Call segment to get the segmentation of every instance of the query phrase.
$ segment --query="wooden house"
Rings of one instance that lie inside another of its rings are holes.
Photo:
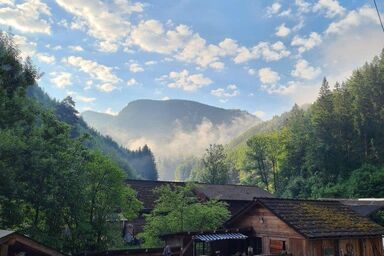
[[[13,231],[4,230],[0,230],[0,256],[14,256],[18,255],[31,256],[63,256],[65,255],[59,252],[54,249],[40,243],[26,236]]]
[[[197,183],[195,189],[193,191],[198,198],[203,201],[211,199],[219,200],[227,203],[231,214],[234,215],[253,200],[254,197],[261,197],[265,198],[274,197],[273,195],[257,186],[235,185],[221,185]],[[143,203],[143,208],[138,218],[129,222],[134,226],[136,234],[137,233],[141,232],[145,223],[144,214],[151,212],[154,207],[155,202],[157,198],[154,192],[155,189],[165,185],[176,186],[186,186],[185,182],[152,181],[146,180],[127,180],[126,184],[132,188],[137,192],[138,199]]]
[[[337,201],[325,200],[297,200],[270,198],[260,198],[255,200],[235,215],[226,223],[226,227],[231,228],[242,228],[251,227],[253,231],[248,241],[253,248],[254,253],[263,255],[276,254],[283,252],[289,253],[295,256],[337,256],[341,255],[370,256],[379,256],[383,255],[383,244],[382,239],[384,232],[384,227],[383,227],[360,215],[347,206]]]

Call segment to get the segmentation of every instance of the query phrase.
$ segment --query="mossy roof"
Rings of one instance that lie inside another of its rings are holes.
[[[369,236],[384,235],[384,228],[376,223],[358,214],[346,205],[344,205],[337,201],[317,200],[295,200],[287,199],[263,198],[261,199],[257,199],[256,201],[271,211],[283,221],[299,233],[308,238],[338,237],[365,236]]]

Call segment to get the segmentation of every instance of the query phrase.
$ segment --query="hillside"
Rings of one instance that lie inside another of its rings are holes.
[[[384,110],[383,106],[384,92],[384,50],[382,54],[355,71],[345,82],[331,86],[326,79],[323,80],[317,100],[311,105],[300,109],[296,104],[291,111],[262,124],[254,126],[228,144],[227,149],[228,158],[235,163],[236,168],[239,172],[240,182],[244,184],[256,184],[280,196],[297,198],[340,197],[347,198],[370,197],[382,197],[384,192],[378,184],[382,184],[384,177],[384,142],[383,138]]]
[[[112,159],[127,173],[130,178],[136,178],[153,179],[154,174],[149,174],[156,168],[152,154],[148,148],[144,148],[136,151],[129,150],[121,146],[110,137],[102,135],[98,132],[87,125],[82,118],[70,118],[75,121],[71,123],[67,120],[63,120],[58,112],[58,109],[61,103],[51,99],[39,86],[31,86],[28,91],[28,95],[36,100],[46,108],[56,112],[59,119],[68,123],[74,127],[72,132],[74,136],[78,136],[86,134],[91,138],[86,143],[87,147],[98,150]]]
[[[261,122],[258,118],[245,111],[219,108],[192,101],[184,100],[137,100],[130,103],[115,116],[89,111],[82,113],[82,117],[89,125],[105,135],[111,136],[115,140],[126,147],[133,148],[143,144],[148,144],[155,154],[159,166],[160,176],[164,179],[173,179],[175,169],[182,159],[192,156],[200,155],[210,143],[226,143],[239,134],[250,127]]]

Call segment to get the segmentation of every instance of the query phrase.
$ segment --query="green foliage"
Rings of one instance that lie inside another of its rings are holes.
[[[100,151],[106,155],[119,165],[119,167],[125,171],[128,178],[139,178],[151,180],[157,180],[157,171],[154,156],[150,149],[146,146],[134,151],[125,148],[119,145],[108,136],[104,136],[86,124],[82,118],[78,116],[78,112],[75,108],[75,103],[72,98],[68,97],[60,102],[53,100],[36,85],[28,87],[27,93],[29,97],[43,105],[43,107],[52,110],[60,120],[70,125],[71,127],[71,138],[80,137],[84,135],[88,136],[88,140],[83,143],[87,148]]]
[[[39,72],[28,62],[22,64],[11,39],[6,35],[0,35],[0,193],[0,226],[4,229],[20,231],[40,241],[60,250],[73,253],[81,251],[107,248],[110,241],[107,222],[117,212],[121,212],[128,218],[135,217],[141,206],[134,191],[124,185],[125,173],[109,159],[97,152],[91,151],[84,146],[87,136],[73,136],[73,127],[57,119],[55,114],[29,98],[26,94],[28,87],[34,85]],[[66,108],[59,113],[65,113],[68,122],[77,122],[73,101],[67,97],[60,106]]]
[[[242,136],[248,137],[246,151],[237,144],[236,149],[230,149],[230,156],[237,162],[243,158],[243,164],[239,164],[241,182],[246,183],[257,184],[281,196],[288,197],[314,198],[327,196],[346,197],[378,197],[383,196],[381,191],[382,171],[384,164],[384,104],[384,50],[380,57],[375,57],[372,62],[355,71],[347,81],[341,84],[336,84],[332,90],[324,78],[318,98],[307,110],[294,106],[291,111],[280,118],[276,118],[262,127],[255,127]],[[257,132],[254,136],[249,138],[250,132]],[[274,122],[276,127],[270,127]]]
[[[279,132],[271,132],[271,133],[259,135],[253,137],[247,141],[246,159],[244,159],[245,175],[242,180],[243,183],[255,183],[269,191],[278,191],[279,187],[279,170],[280,160],[283,154],[282,142],[283,138]]]
[[[211,144],[207,149],[202,159],[202,164],[201,169],[197,170],[194,174],[194,181],[205,183],[214,184],[225,184],[229,183],[230,179],[229,174],[230,176],[231,166],[227,159],[226,154],[222,145],[215,144]]]
[[[146,216],[146,224],[144,228],[144,232],[139,235],[144,241],[144,247],[154,247],[163,245],[159,237],[161,235],[171,233],[187,231],[200,231],[216,229],[222,225],[224,221],[228,219],[230,214],[225,203],[212,200],[205,202],[199,202],[193,192],[192,193],[193,187],[192,183],[185,186],[172,186],[166,185],[161,187],[156,190],[156,194],[158,195],[158,199],[152,212]]]

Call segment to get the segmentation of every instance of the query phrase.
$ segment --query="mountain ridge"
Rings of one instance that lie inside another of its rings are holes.
[[[193,155],[201,155],[209,144],[226,144],[230,139],[254,125],[261,122],[260,119],[246,111],[238,109],[227,109],[209,105],[195,101],[181,99],[161,100],[139,99],[130,102],[115,116],[93,111],[86,111],[81,114],[88,125],[94,128],[103,134],[110,136],[124,146],[130,148],[134,148],[138,145],[148,144],[155,154],[156,159],[160,159],[159,163],[164,163],[164,167],[162,172],[175,172],[175,164],[169,165],[163,160],[170,162],[182,155],[181,159]],[[166,175],[165,179],[174,179],[170,176]]]

